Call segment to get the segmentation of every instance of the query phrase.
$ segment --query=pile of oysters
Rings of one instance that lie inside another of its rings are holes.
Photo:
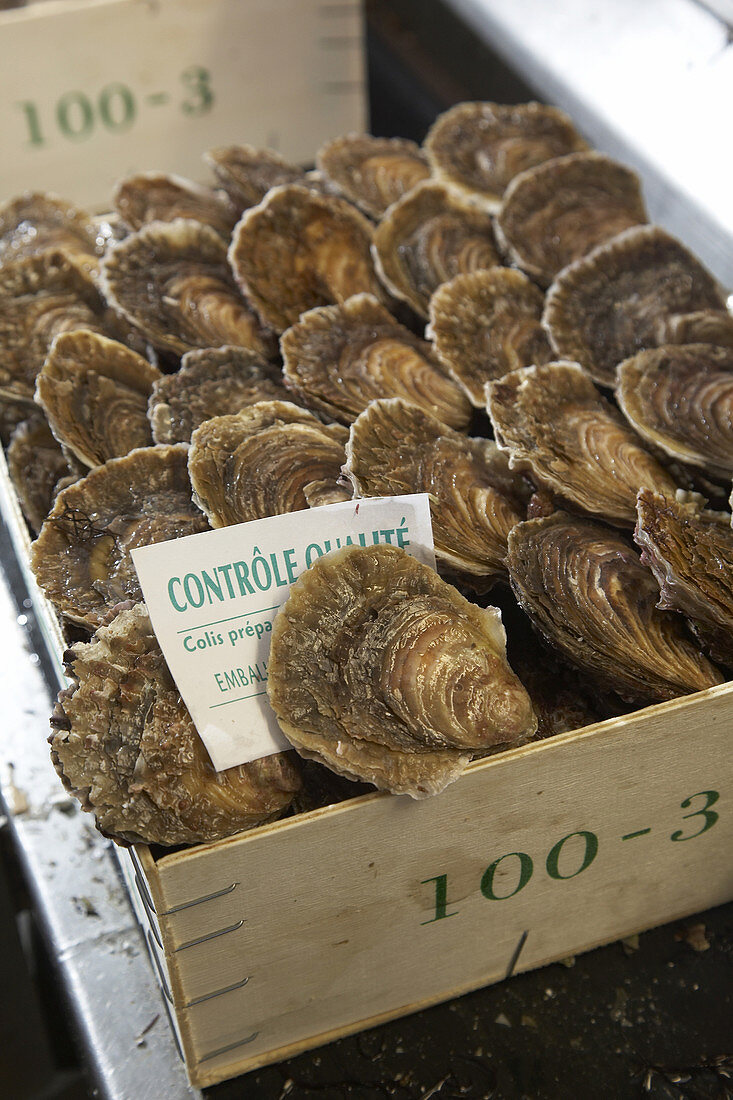
[[[565,114],[541,104],[463,103],[438,116],[423,144],[351,134],[326,143],[307,172],[271,151],[236,145],[207,152],[210,186],[154,172],[120,181],[107,217],[94,217],[51,195],[25,194],[0,207],[0,426],[16,491],[35,538],[31,565],[69,634],[68,677],[52,718],[52,757],[65,784],[113,838],[170,845],[207,841],[374,786],[419,797],[440,791],[473,758],[722,683],[733,666],[733,533],[727,504],[733,470],[733,322],[716,281],[683,245],[648,219],[635,173],[588,147]],[[165,539],[352,498],[420,492],[430,495],[438,573],[394,547],[348,547],[321,559],[295,583],[274,627],[267,689],[278,720],[295,749],[217,774],[208,759],[155,640],[130,559],[131,549]]]

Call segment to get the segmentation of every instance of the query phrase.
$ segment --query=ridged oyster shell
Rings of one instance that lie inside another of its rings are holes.
[[[525,510],[512,490],[512,480],[506,461],[492,441],[461,436],[424,411],[399,399],[374,401],[351,427],[345,471],[361,497],[429,493],[436,557],[449,568],[489,581],[505,574],[506,539],[512,526],[524,518]]]
[[[57,335],[36,381],[36,400],[44,409],[53,433],[67,451],[87,467],[99,466],[111,458],[125,455],[135,448],[149,446],[152,441],[147,415],[147,404],[153,383],[161,377],[159,370],[125,345],[93,332],[81,330]]]
[[[618,363],[645,348],[657,345],[660,324],[670,315],[706,309],[719,310],[724,309],[724,299],[712,276],[681,243],[657,226],[641,226],[627,230],[563,270],[548,291],[543,320],[558,357],[578,361],[598,383],[614,387]]]
[[[320,761],[339,774],[370,781],[378,787],[418,798],[438,791],[456,778],[472,754],[524,742],[536,730],[536,720],[525,690],[506,662],[504,632],[498,610],[473,606],[431,570],[395,547],[362,548],[354,545],[324,556],[296,581],[274,623],[268,671],[268,695],[284,734],[302,755]]]
[[[107,235],[85,211],[54,195],[42,192],[26,192],[0,205],[0,265],[13,262],[48,250],[61,252],[78,266],[90,272],[95,271],[106,244]]]
[[[179,176],[160,172],[147,172],[124,178],[116,185],[112,199],[115,210],[131,230],[137,230],[154,221],[170,222],[178,218],[188,218],[208,225],[228,241],[238,217],[237,210],[224,194],[212,190]]]
[[[301,784],[292,753],[277,754],[216,773],[168,670],[143,604],[124,607],[86,643],[76,643],[67,656],[72,685],[61,692],[52,718],[51,757],[66,787],[82,803],[82,808],[95,814],[98,827],[107,835],[127,843],[190,844],[216,840],[276,818],[288,807]]]
[[[310,505],[351,498],[351,493],[339,489],[337,484],[343,462],[348,431],[342,425],[325,425],[312,414],[287,402],[263,401],[232,415],[214,418],[201,425],[193,434],[189,458],[189,471],[196,501],[205,512],[214,528],[305,509]]]
[[[494,267],[457,276],[439,287],[430,299],[429,308],[430,323],[426,333],[434,342],[436,354],[454,379],[464,388],[474,406],[482,409],[485,404],[485,384],[518,368],[546,362],[553,357],[541,321],[544,296],[520,271],[502,267]]]
[[[281,338],[284,377],[287,385],[303,403],[339,421],[349,424],[376,398],[401,397],[425,409],[449,426],[458,429],[467,427],[471,414],[471,406],[459,388],[447,375],[435,358],[429,345],[400,324],[372,295],[361,294],[348,299],[343,305],[324,307],[306,312],[298,323],[286,331]]]
[[[430,298],[438,287],[458,274],[495,266],[501,263],[496,244],[492,219],[488,213],[466,201],[457,191],[443,184],[426,180],[419,184],[388,209],[374,232],[373,250],[379,276],[392,293],[409,304],[421,317],[427,317]]]
[[[38,532],[51,507],[58,482],[70,474],[65,456],[42,414],[38,411],[14,429],[7,451],[8,470],[24,514],[33,531]]]
[[[514,469],[530,471],[536,481],[570,505],[615,524],[634,526],[636,493],[644,485],[674,494],[677,486],[668,473],[648,451],[615,408],[602,395],[585,372],[575,363],[554,362],[540,366],[521,369],[487,385],[487,405],[498,445],[508,453],[510,466]]]
[[[548,285],[562,268],[585,255],[592,249],[630,227],[648,221],[639,179],[635,172],[601,153],[588,152],[572,154],[547,161],[515,177],[508,186],[496,223],[497,237],[513,263],[544,285]]]
[[[179,445],[141,448],[122,458],[112,459],[58,494],[53,508],[31,550],[31,564],[39,584],[61,615],[94,631],[111,608],[121,601],[142,599],[130,553],[131,549],[209,529],[204,516],[193,504],[186,463],[187,447]]]
[[[319,151],[316,158],[317,166],[344,196],[373,218],[380,218],[388,207],[418,183],[430,175],[430,168],[424,155],[417,143],[399,138],[380,138],[367,134],[348,134],[327,142]]]
[[[677,616],[656,609],[659,593],[655,579],[623,537],[602,524],[557,512],[546,518],[532,520],[516,525],[509,534],[507,560],[511,583],[517,599],[540,634],[572,662],[626,699],[642,702],[668,700],[722,683],[723,677],[684,635],[682,622]]]
[[[273,150],[254,147],[246,144],[220,147],[211,150],[204,155],[204,161],[213,172],[219,185],[224,189],[240,214],[245,210],[258,204],[272,188],[290,183],[305,183],[305,173],[301,168],[287,161]]]
[[[733,348],[733,316],[726,310],[701,310],[688,313],[675,314],[662,319],[658,327],[656,344],[661,345],[702,343]]]

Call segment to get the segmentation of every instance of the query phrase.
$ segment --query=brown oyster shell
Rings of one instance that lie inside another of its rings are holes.
[[[679,617],[656,609],[659,592],[655,579],[624,538],[604,525],[557,511],[552,516],[519,523],[509,533],[507,561],[512,587],[519,602],[545,640],[578,667],[594,676],[625,699],[644,702],[670,699],[722,683],[723,677],[685,636]]]
[[[284,734],[304,757],[318,760],[339,774],[370,781],[378,787],[418,798],[438,791],[457,776],[472,754],[524,742],[533,734],[537,723],[525,690],[506,662],[504,632],[499,611],[472,605],[428,568],[396,547],[349,546],[321,558],[297,580],[274,622],[268,670],[268,695]]]
[[[98,627],[109,610],[122,600],[142,598],[130,551],[139,547],[209,529],[204,516],[193,504],[186,463],[187,449],[184,445],[162,446],[137,449],[123,458],[112,459],[58,494],[53,508],[31,550],[31,564],[39,584],[61,615],[92,630]]]
[[[345,457],[344,447],[349,433],[342,425],[325,425],[312,414],[287,402],[263,401],[232,415],[217,417],[202,424],[193,434],[189,458],[189,471],[197,503],[206,513],[212,526],[216,528],[309,508],[308,492],[316,503],[324,503],[323,496],[327,487],[342,500],[351,498],[351,492],[338,492],[337,484]]]
[[[570,505],[615,524],[634,526],[636,494],[641,486],[648,486],[674,493],[677,487],[669,474],[648,451],[611,403],[605,399],[586,373],[575,363],[555,362],[541,366],[521,369],[487,385],[487,406],[498,445],[508,453],[512,469],[528,470],[539,483]]]
[[[251,308],[238,291],[227,264],[226,244],[215,230],[191,219],[180,218],[168,223],[155,222],[130,235],[109,250],[102,264],[103,287],[112,305],[147,337],[156,348],[181,355],[193,348],[238,345],[267,356],[272,344]]]
[[[637,173],[601,153],[584,151],[547,161],[515,177],[508,186],[496,222],[497,237],[513,263],[544,285],[548,285],[562,268],[585,255],[594,248],[625,230],[648,220]]]
[[[192,351],[183,356],[180,369],[175,374],[163,376],[153,384],[148,410],[153,437],[157,443],[189,442],[193,431],[208,419],[238,412],[248,406],[264,400],[291,401],[291,396],[284,386],[281,369],[258,354],[243,348],[225,346]]]
[[[351,427],[345,471],[361,497],[429,493],[436,558],[451,569],[489,580],[505,574],[506,541],[510,528],[524,517],[525,509],[512,490],[512,482],[505,459],[491,440],[469,438],[454,432],[426,412],[399,399],[375,400]]]
[[[11,263],[49,250],[63,253],[69,260],[90,273],[96,270],[106,242],[105,234],[87,212],[54,195],[42,192],[26,192],[0,205],[0,264]]]
[[[618,383],[616,394],[620,407],[633,427],[647,442],[678,461],[703,469],[713,477],[730,478],[733,474],[733,349],[703,344],[669,345],[641,352],[620,364],[617,371]]]
[[[204,154],[204,161],[213,172],[219,186],[223,188],[239,213],[259,203],[272,188],[287,184],[304,182],[305,176],[303,169],[287,161],[274,150],[259,148],[244,144],[214,148]]]
[[[245,212],[235,230],[229,252],[229,260],[238,283],[257,308],[264,321],[280,332],[297,322],[302,312],[319,306],[342,302],[353,295],[363,292],[384,296],[373,267],[370,249],[372,230],[369,221],[347,201],[309,191],[304,186],[293,185],[274,188],[258,206]]]
[[[660,588],[659,608],[676,611],[686,616],[700,641],[714,659],[733,667],[733,534],[727,514],[704,511],[696,501],[670,498],[646,489],[640,492],[637,505],[639,518],[633,537],[642,551],[642,560],[652,571]]]
[[[374,233],[373,251],[379,276],[392,293],[409,304],[423,317],[427,317],[430,298],[439,286],[459,274],[492,267],[501,263],[496,244],[492,219],[489,214],[468,202],[455,190],[441,183],[423,181],[388,209]]]
[[[358,205],[364,212],[374,218],[380,218],[388,207],[418,183],[430,175],[430,168],[423,152],[415,142],[398,138],[384,138],[355,133],[338,137],[322,146],[316,157],[318,167],[346,198]]]
[[[484,384],[518,368],[547,362],[553,356],[541,323],[543,295],[520,271],[502,267],[494,267],[457,276],[438,288],[430,300],[429,309],[430,323],[425,334],[433,340],[437,355],[451,375],[465,390],[474,406],[482,409],[485,404]]]
[[[346,424],[351,423],[374,398],[400,397],[423,408],[452,428],[467,428],[471,415],[471,406],[460,389],[447,375],[432,353],[430,346],[401,324],[371,295],[355,295],[339,306],[323,307],[306,312],[298,323],[284,333],[280,343],[284,364],[283,371],[286,384],[304,404]]]
[[[61,692],[51,723],[54,731],[50,739],[52,760],[67,789],[80,800],[83,809],[95,814],[98,827],[107,835],[127,843],[188,844],[214,841],[276,818],[288,807],[301,784],[292,753],[277,754],[220,772],[215,771],[165,663],[143,604],[125,606],[87,642],[74,645],[67,656],[72,685]]]
[[[436,176],[497,204],[510,181],[520,173],[550,159],[587,149],[587,144],[579,135],[568,116],[559,109],[534,102],[512,105],[483,102],[464,102],[456,105],[439,116],[430,129],[424,143],[426,154]]]
[[[152,441],[147,415],[147,404],[152,385],[161,376],[159,370],[123,344],[93,332],[82,330],[61,334],[55,338],[43,367],[36,380],[36,400],[43,408],[53,432],[68,453],[87,467],[99,466],[111,458],[125,455],[135,448],[149,446]]]
[[[225,194],[202,186],[180,176],[159,172],[146,172],[124,178],[116,185],[112,200],[115,209],[126,225],[135,231],[154,221],[170,222],[178,218],[188,218],[208,225],[228,241],[238,217],[237,210]]]
[[[656,343],[660,345],[669,344],[685,344],[702,343],[733,348],[733,316],[726,310],[701,310],[688,313],[675,314],[661,319],[658,329]]]
[[[598,383],[614,387],[617,364],[639,351],[657,344],[660,323],[669,315],[705,309],[722,309],[725,303],[713,277],[681,243],[657,226],[641,226],[627,230],[563,270],[548,291],[543,320],[553,346],[559,357],[579,362]]]
[[[58,482],[69,474],[69,468],[62,450],[41,413],[37,412],[33,416],[19,424],[13,432],[7,452],[8,469],[24,515],[33,531],[38,532],[51,507]]]

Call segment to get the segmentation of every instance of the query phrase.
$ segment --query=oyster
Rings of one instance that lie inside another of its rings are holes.
[[[159,349],[181,355],[192,348],[234,345],[246,347],[261,354],[268,354],[271,345],[256,316],[237,290],[227,264],[225,242],[211,227],[192,220],[180,218],[168,223],[155,222],[132,234],[111,248],[103,261],[103,283],[109,301]]]
[[[397,548],[350,546],[324,556],[297,580],[274,622],[268,670],[268,695],[282,730],[298,752],[348,777],[368,780],[380,788],[418,798],[436,792],[455,779],[472,755],[525,742],[537,727],[528,695],[505,660],[505,636],[498,610],[472,605],[433,571]]]
[[[506,460],[492,441],[465,437],[455,432],[426,412],[400,399],[375,400],[351,427],[344,473],[350,478],[360,496],[398,495],[425,492],[429,494],[436,556],[448,568],[489,580],[505,574],[506,539],[512,526],[524,518],[525,511],[514,491]]]
[[[673,315],[661,319],[658,329],[656,343],[660,345],[667,344],[683,344],[702,343],[733,348],[733,316],[726,310],[702,310]]]
[[[354,294],[365,292],[384,297],[374,270],[370,252],[372,229],[367,219],[345,200],[318,194],[298,185],[275,187],[259,205],[245,212],[235,230],[229,252],[229,260],[238,283],[255,305],[264,321],[280,332],[296,322],[304,311],[318,306],[342,302]]]
[[[206,420],[240,411],[247,406],[265,400],[289,401],[292,397],[284,387],[281,369],[254,352],[239,347],[224,347],[192,351],[183,356],[179,372],[162,377],[153,384],[148,410],[153,437],[159,443],[189,442],[193,431]]]
[[[517,599],[540,634],[574,664],[595,677],[626,699],[642,702],[670,699],[722,683],[723,677],[685,636],[679,617],[656,609],[659,592],[655,579],[623,537],[602,524],[559,511],[548,517],[517,524],[509,534],[507,561],[511,584]]]
[[[376,398],[399,396],[425,409],[453,428],[465,428],[470,420],[471,406],[457,385],[448,377],[433,355],[430,346],[402,325],[371,295],[359,294],[338,306],[323,307],[306,312],[298,323],[286,331],[281,338],[285,383],[303,403],[348,425]]]
[[[456,105],[437,117],[428,133],[423,146],[435,175],[497,205],[510,181],[520,173],[550,159],[587,149],[587,144],[579,135],[568,116],[559,109],[534,102],[512,105],[483,102],[465,102]]]
[[[487,385],[487,405],[498,445],[508,452],[512,469],[528,470],[540,484],[569,504],[616,524],[634,526],[636,494],[641,486],[649,486],[673,494],[677,487],[667,472],[646,450],[618,412],[602,395],[585,372],[575,363],[555,362],[543,366],[523,368]]]
[[[127,599],[140,600],[141,592],[129,552],[135,548],[209,529],[204,517],[193,503],[186,464],[187,447],[179,445],[141,448],[124,457],[111,460],[59,493],[31,551],[31,564],[39,584],[62,616],[91,630],[99,626],[111,607]]]
[[[337,484],[345,457],[344,447],[349,433],[342,425],[325,425],[312,414],[287,402],[263,401],[232,415],[216,417],[202,424],[193,434],[189,458],[189,471],[197,503],[206,513],[212,526],[216,528],[304,509],[309,506],[309,495],[318,504],[351,498],[351,493],[339,490]]]
[[[388,207],[418,183],[430,175],[430,168],[419,146],[414,142],[397,138],[379,138],[366,134],[348,134],[328,142],[319,150],[316,160],[318,167],[346,198],[355,203],[371,217],[380,218]]]
[[[547,161],[516,176],[508,186],[496,223],[497,237],[513,262],[544,285],[548,285],[561,269],[624,230],[648,220],[637,174],[602,153],[588,152],[572,154]]]
[[[713,658],[733,667],[733,535],[728,514],[704,511],[696,501],[676,500],[645,489],[638,496],[638,520],[634,538],[642,551],[642,561],[652,570],[660,588],[658,607],[679,612],[687,617],[697,637]]]
[[[259,203],[273,187],[294,183],[303,183],[305,179],[304,170],[290,163],[273,150],[257,148],[249,145],[232,145],[213,149],[204,154],[204,161],[213,172],[219,185],[227,194],[239,213]]]
[[[669,345],[641,352],[620,364],[617,371],[618,382],[617,397],[620,406],[630,423],[645,440],[678,461],[702,468],[713,477],[730,478],[733,474],[733,349],[703,344]]]
[[[106,244],[105,233],[85,211],[53,195],[41,192],[26,192],[0,206],[0,265],[13,262],[49,250],[62,253],[78,266],[90,272],[95,271]]]
[[[692,254],[674,238],[657,226],[641,226],[627,230],[563,270],[548,291],[543,320],[558,356],[579,362],[599,384],[614,387],[616,380],[615,371],[618,363],[645,348],[657,344],[660,324],[670,315],[706,309],[723,310],[724,299],[713,278]]]
[[[485,383],[520,367],[545,363],[553,356],[540,322],[544,297],[522,272],[507,268],[495,267],[457,276],[438,288],[430,300],[429,309],[430,323],[426,333],[434,342],[436,353],[451,375],[465,390],[474,406],[483,408],[485,404]]]
[[[495,240],[493,222],[489,214],[463,199],[458,192],[441,183],[424,181],[389,208],[374,232],[373,250],[379,276],[392,293],[409,304],[423,317],[427,317],[430,297],[438,287],[458,274],[495,266],[501,263]]]
[[[118,183],[113,194],[113,204],[118,214],[131,229],[137,230],[154,221],[170,222],[178,218],[188,218],[210,226],[228,241],[238,217],[237,211],[225,195],[204,187],[184,178],[160,172],[147,172],[125,178]]]
[[[43,407],[54,435],[77,460],[88,467],[100,466],[108,459],[125,455],[135,448],[148,446],[152,441],[146,410],[152,383],[161,376],[159,370],[126,346],[94,332],[81,330],[56,336],[36,383],[36,401]]]
[[[51,758],[66,787],[95,818],[102,832],[126,843],[191,844],[216,840],[276,818],[288,807],[301,784],[292,753],[277,754],[220,772],[215,771],[167,668],[143,604],[125,605],[86,643],[74,644],[67,656],[71,686],[60,693],[52,719]]]
[[[58,482],[70,473],[64,454],[43,416],[38,412],[15,428],[7,452],[8,469],[24,514],[33,531],[38,532],[51,507]]]

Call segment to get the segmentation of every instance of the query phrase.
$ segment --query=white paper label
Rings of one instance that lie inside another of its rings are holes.
[[[435,569],[431,520],[427,493],[387,498],[370,498],[334,504],[205,532],[132,550],[132,557],[157,639],[186,706],[217,770],[232,767],[289,748],[267,699],[267,671],[272,624],[279,607],[287,600],[291,584],[323,554],[347,545],[391,544],[402,548],[423,563]]]

